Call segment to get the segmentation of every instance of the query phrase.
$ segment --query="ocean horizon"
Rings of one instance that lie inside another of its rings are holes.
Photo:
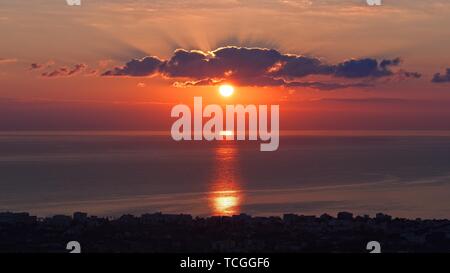
[[[399,217],[414,218],[450,218],[450,131],[282,131],[279,150],[274,152],[259,152],[259,141],[194,141],[174,142],[166,131],[2,131],[0,135],[0,211],[27,212],[40,216],[71,213],[81,211],[100,216],[118,216],[124,214],[140,214],[149,212],[182,213],[198,216],[225,215],[245,213],[257,216],[279,215],[290,213],[319,215],[323,213],[335,214],[340,211],[349,211],[360,215],[381,212]]]

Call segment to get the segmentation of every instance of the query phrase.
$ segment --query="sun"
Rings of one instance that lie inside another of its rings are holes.
[[[226,84],[222,84],[224,85],[220,85],[219,90],[219,92],[222,96],[227,97],[231,96],[234,92],[234,87],[232,85]]]

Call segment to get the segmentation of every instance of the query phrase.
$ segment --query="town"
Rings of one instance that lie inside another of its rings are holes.
[[[76,212],[73,216],[57,215],[51,217],[41,218],[25,213],[0,212],[0,252],[56,252],[67,253],[66,246],[69,241],[79,241],[83,252],[92,253],[106,252],[157,253],[260,253],[355,252],[367,253],[366,244],[372,240],[381,243],[383,253],[398,252],[450,252],[450,220],[432,220],[392,218],[391,216],[380,213],[374,217],[364,216],[355,216],[348,212],[339,212],[336,217],[324,214],[319,217],[290,214],[268,217],[254,217],[244,214],[229,216],[193,217],[189,215],[178,215],[157,213],[145,214],[140,216],[126,215],[116,218],[89,217],[86,213]]]

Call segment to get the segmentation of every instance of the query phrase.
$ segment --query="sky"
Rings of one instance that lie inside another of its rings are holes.
[[[362,0],[184,0],[82,0],[82,6],[68,6],[64,0],[0,1],[0,130],[169,130],[171,124],[170,109],[178,103],[193,104],[193,96],[203,96],[205,103],[230,104],[279,104],[281,129],[291,130],[450,130],[450,53],[450,2],[446,0],[384,0],[381,7],[370,7]],[[232,83],[237,91],[232,97],[225,99],[219,96],[217,90],[221,83]]]

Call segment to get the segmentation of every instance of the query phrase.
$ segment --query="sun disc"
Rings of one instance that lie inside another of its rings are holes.
[[[234,92],[234,87],[230,85],[226,84],[227,85],[221,85],[219,88],[219,92],[222,96],[227,97],[231,96]]]

